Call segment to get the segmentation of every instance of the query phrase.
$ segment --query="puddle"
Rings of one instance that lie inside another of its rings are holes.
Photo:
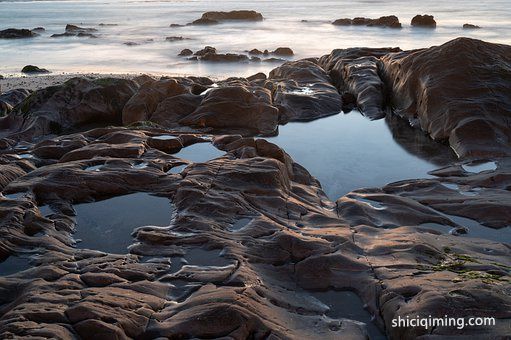
[[[47,216],[54,214],[54,211],[47,205],[42,206],[38,207],[39,210],[41,215],[46,217]]]
[[[207,143],[197,143],[184,148],[179,152],[173,156],[184,159],[188,160],[195,163],[203,163],[208,161],[219,157],[224,155],[225,153],[219,150],[209,142]]]
[[[359,196],[354,196],[356,197],[349,197],[364,203],[372,207],[373,209],[378,210],[385,210],[386,208],[383,204],[379,203],[379,202],[364,198],[363,198]]]
[[[3,194],[4,197],[10,200],[17,200],[24,197],[28,195],[28,192],[17,192],[19,193],[7,194]]]
[[[18,157],[21,159],[33,159],[35,158],[34,155],[27,153],[23,154],[19,154]]]
[[[100,170],[104,165],[102,164],[100,165],[90,166],[85,168],[84,170],[87,171],[94,171],[99,172]]]
[[[136,164],[132,165],[132,168],[137,169],[144,169],[148,167],[149,163],[147,162],[143,162]]]
[[[478,222],[474,220],[460,216],[450,215],[444,213],[442,214],[458,224],[467,228],[468,232],[459,236],[463,237],[476,238],[480,238],[489,240],[501,243],[511,243],[511,226],[506,227],[498,229],[483,226]]]
[[[429,222],[427,223],[423,223],[418,226],[424,229],[429,229],[437,231],[441,233],[442,234],[449,234],[458,236],[463,234],[458,232],[456,228],[451,227],[453,226],[444,225],[436,223]]]
[[[161,140],[169,140],[176,139],[177,137],[173,135],[160,135],[159,136],[155,136],[151,137],[154,139]]]
[[[448,183],[442,182],[444,183],[441,183],[443,186],[449,189],[456,191],[465,196],[469,196],[471,197],[476,196],[479,194],[480,188],[475,188],[468,190],[463,190],[460,186],[456,184]]]
[[[182,164],[184,165],[180,165],[172,167],[171,169],[167,171],[167,174],[178,174],[182,172],[188,165],[189,164]]]
[[[419,131],[410,127],[404,120],[391,118],[372,121],[364,117],[357,110],[347,114],[339,114],[305,123],[290,123],[279,127],[279,135],[267,139],[283,148],[298,163],[303,166],[320,181],[324,191],[331,199],[335,200],[353,190],[361,188],[380,187],[392,182],[418,178],[431,178],[428,172],[455,161],[455,156],[448,146],[430,140],[428,136],[422,136]]]
[[[91,249],[111,253],[123,254],[127,253],[127,248],[133,241],[131,234],[136,227],[151,225],[158,226],[169,226],[174,208],[168,198],[152,196],[146,193],[136,193],[128,195],[116,197],[101,201],[75,205],[76,217],[77,224],[74,236],[75,240],[82,240],[76,244],[77,248]]]
[[[242,218],[238,220],[235,223],[226,229],[232,232],[236,232],[241,230],[247,226],[252,220],[254,218]]]
[[[493,171],[497,169],[497,164],[494,162],[483,162],[485,163],[473,164],[466,164],[462,165],[462,167],[465,171],[473,173],[479,173],[483,171]]]
[[[25,257],[9,256],[6,260],[0,263],[0,276],[5,276],[14,274],[28,269],[32,267],[30,263],[30,259]]]
[[[385,335],[384,335],[372,321],[373,318],[369,312],[363,308],[363,302],[355,293],[348,291],[337,291],[329,290],[331,291],[319,292],[307,292],[312,296],[328,306],[331,309],[325,314],[331,318],[344,318],[358,321],[366,324],[369,337],[373,340],[378,339],[386,339]]]
[[[205,267],[210,266],[219,267],[223,267],[232,264],[232,260],[226,258],[222,256],[222,251],[218,249],[210,250],[199,248],[194,248],[189,250],[188,249],[184,257],[171,257],[171,272],[173,273],[178,271],[184,265],[189,265]]]

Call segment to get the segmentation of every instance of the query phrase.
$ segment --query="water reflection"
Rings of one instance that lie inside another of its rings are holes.
[[[340,114],[306,123],[290,123],[279,128],[279,135],[267,139],[281,147],[292,156],[294,160],[303,166],[320,181],[326,194],[333,200],[355,189],[367,187],[380,187],[392,182],[407,179],[431,177],[426,173],[452,161],[454,156],[449,148],[418,133],[404,121],[404,125],[393,119],[371,121],[365,118],[357,110],[347,114]]]

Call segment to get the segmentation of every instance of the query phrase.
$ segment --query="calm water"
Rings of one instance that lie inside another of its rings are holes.
[[[454,1],[434,0],[408,1],[404,0],[349,0],[292,1],[282,0],[244,1],[223,0],[215,1],[154,0],[132,1],[109,0],[101,1],[0,1],[0,29],[11,27],[28,28],[43,26],[48,30],[36,39],[10,41],[0,40],[2,55],[1,73],[18,72],[25,64],[35,64],[59,72],[151,72],[161,74],[196,74],[213,76],[238,75],[249,75],[259,71],[267,72],[277,65],[265,63],[235,64],[213,64],[189,62],[176,56],[182,48],[198,49],[206,45],[212,45],[224,52],[241,52],[252,48],[273,49],[279,46],[289,46],[295,50],[297,58],[322,55],[336,48],[359,46],[399,46],[403,48],[417,48],[440,44],[459,36],[468,36],[501,43],[511,43],[511,27],[508,22],[511,11],[511,0],[477,0]],[[227,23],[208,27],[193,26],[170,28],[171,23],[185,24],[199,17],[204,12],[210,10],[229,10],[233,9],[253,9],[261,12],[266,19],[262,22],[252,23]],[[357,16],[376,17],[391,14],[397,15],[405,27],[401,30],[361,27],[337,27],[330,24],[336,18]],[[79,38],[48,38],[52,33],[62,33],[67,23],[78,24],[99,29],[99,39]],[[437,30],[413,29],[408,26],[411,18],[418,13],[434,14],[438,24]],[[484,29],[467,31],[460,28],[465,22],[480,25]],[[165,42],[166,36],[181,36],[192,39],[178,42]],[[125,42],[136,42],[139,46],[125,46]],[[97,26],[101,23],[118,25],[116,26]]]
[[[408,126],[395,125],[385,120],[370,121],[357,111],[346,114],[340,114],[306,123],[292,123],[279,127],[279,136],[267,139],[281,147],[297,162],[303,166],[320,181],[326,194],[334,200],[353,190],[361,188],[380,187],[392,182],[401,180],[427,177],[428,172],[455,160],[454,155],[448,147],[430,140],[427,136],[420,138],[420,132]],[[396,139],[393,134],[399,128],[401,138]],[[413,133],[409,138],[402,138],[407,135],[403,131]]]

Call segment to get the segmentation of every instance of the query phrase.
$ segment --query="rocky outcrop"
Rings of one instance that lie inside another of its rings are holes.
[[[379,74],[380,66],[379,58],[389,53],[400,51],[400,48],[352,48],[350,49],[337,49],[319,59],[319,63],[329,74],[340,93],[345,97],[343,111],[350,111],[355,104],[362,113],[371,119],[379,119],[385,117],[386,113],[387,99],[387,88]],[[354,96],[354,103],[347,99]]]
[[[260,21],[264,19],[261,13],[251,10],[235,10],[227,12],[217,11],[213,11],[204,13],[201,18],[203,20],[217,21],[217,22],[221,21],[232,20],[255,21]]]
[[[3,119],[0,124],[4,124],[11,134],[17,138],[29,139],[38,136],[57,133],[86,124],[120,124],[123,107],[135,92],[138,86],[135,82],[129,80],[108,78],[93,80],[82,78],[73,78],[63,84],[46,88],[34,92],[19,104],[15,106],[11,114]]]
[[[481,27],[477,25],[467,23],[462,26],[464,30],[465,29],[480,29]]]
[[[23,73],[31,74],[44,73],[51,73],[49,70],[32,65],[25,65],[21,71]]]
[[[361,17],[357,17],[353,19],[345,18],[335,20],[332,24],[338,26],[348,26],[352,25],[357,26],[381,27],[398,28],[403,28],[397,16],[391,15],[393,16],[384,16],[377,19],[373,19]]]
[[[417,27],[436,28],[437,23],[432,15],[426,15],[417,15],[411,19],[411,25]]]
[[[268,85],[272,90],[275,104],[281,112],[281,123],[285,123],[291,121],[307,121],[334,114],[339,113],[342,107],[342,99],[327,73],[318,65],[312,61],[304,60],[288,62],[270,72]]]
[[[9,28],[4,30],[0,30],[0,39],[15,39],[30,38],[34,37],[38,35],[37,33],[32,31],[33,30],[25,29],[21,29]]]
[[[460,158],[510,156],[511,130],[508,125],[511,114],[511,99],[508,89],[511,85],[510,77],[511,47],[505,45],[493,44],[466,38],[459,38],[439,46],[421,50],[390,54],[382,58],[383,68],[382,72],[385,76],[386,81],[391,87],[391,103],[396,113],[430,134],[433,139],[448,141]]]
[[[94,33],[98,31],[97,29],[93,28],[89,28],[77,26],[78,25],[67,24],[65,28],[65,32],[64,33],[56,34],[51,35],[52,38],[67,37],[72,37],[74,36],[79,37],[83,37],[96,38],[98,37]]]

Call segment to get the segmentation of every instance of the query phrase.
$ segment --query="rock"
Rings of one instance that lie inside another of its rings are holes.
[[[74,33],[65,32],[63,33],[59,33],[53,34],[49,37],[53,38],[68,37],[73,37],[77,35]]]
[[[170,37],[166,37],[165,40],[170,42],[179,41],[188,40],[188,38],[185,38],[181,36],[168,36]]]
[[[207,54],[216,54],[217,52],[216,48],[209,46],[207,46],[200,50],[194,53],[195,56],[197,56],[201,57]]]
[[[263,53],[264,52],[257,49],[253,49],[247,52],[250,54],[255,55],[262,55]]]
[[[382,58],[382,73],[391,88],[391,104],[397,114],[419,125],[421,129],[428,132],[433,139],[447,141],[460,158],[483,157],[487,158],[511,155],[511,130],[507,122],[511,113],[511,98],[507,89],[511,86],[511,46],[493,44],[466,38],[458,38],[440,46],[415,51],[390,54]],[[467,72],[467,70],[477,70],[477,72]]]
[[[401,51],[397,48],[384,48],[380,49],[360,48],[352,48],[343,50],[339,49],[332,51],[330,55],[325,55],[319,59],[319,64],[328,72],[339,91],[343,96],[343,111],[348,112],[352,110],[355,103],[362,113],[371,119],[380,119],[386,116],[387,94],[387,88],[380,77],[379,57],[389,53]]]
[[[30,95],[31,91],[30,91],[26,89],[14,89],[1,93],[0,96],[0,101],[10,104],[11,106],[15,106],[17,105]]]
[[[94,34],[91,33],[81,32],[76,35],[78,37],[98,38],[98,36]]]
[[[402,26],[399,20],[396,16],[392,15],[393,16],[384,16],[377,19],[373,19],[361,17],[357,17],[353,19],[346,18],[338,19],[331,23],[334,25],[345,26],[353,25],[358,26],[373,26],[382,27],[397,28],[401,28]]]
[[[189,56],[193,54],[193,51],[189,49],[184,49],[177,55],[180,56]]]
[[[272,52],[270,53],[280,56],[290,56],[294,55],[294,53],[292,49],[287,47],[280,47],[278,48]]]
[[[138,87],[136,83],[130,80],[110,78],[91,80],[83,78],[72,78],[63,84],[50,87],[34,92],[14,108],[12,113],[5,118],[12,132],[30,138],[46,134],[56,133],[88,123],[103,124],[120,123],[124,105],[135,92]]]
[[[45,32],[45,28],[43,27],[38,27],[34,28],[30,31],[35,32],[37,33],[38,31],[39,33],[41,32]]]
[[[235,10],[228,12],[217,12],[213,11],[204,13],[201,18],[203,20],[209,20],[219,22],[219,21],[232,20],[256,21],[264,20],[262,14],[258,12],[250,10]]]
[[[463,25],[463,29],[480,29],[481,27],[479,26],[467,23]]]
[[[341,97],[334,85],[332,84],[331,79],[321,67],[311,61],[301,60],[300,61],[288,62],[270,72],[269,76],[275,104],[281,112],[281,123],[292,121],[307,121],[334,114],[340,112],[342,105]]]
[[[30,65],[25,65],[21,71],[23,73],[50,73],[50,71],[46,69],[37,67],[38,66]]]
[[[94,28],[87,28],[74,25],[70,24],[67,24],[65,28],[65,31],[68,33],[72,33],[76,34],[83,33],[88,33],[97,32],[98,30]]]
[[[199,106],[202,101],[203,97],[199,95],[185,93],[183,94],[167,98],[160,102],[151,116],[151,121],[165,127],[172,128],[180,126],[179,121],[185,117],[193,113]]]
[[[0,39],[12,39],[31,38],[37,36],[38,34],[30,30],[26,29],[21,29],[9,28],[4,30],[0,30]]]
[[[255,87],[251,88],[243,86],[227,86],[212,89],[206,95],[197,109],[193,112],[179,121],[181,125],[193,126],[200,128],[211,128],[217,131],[234,131],[243,130],[258,134],[270,134],[274,133],[277,127],[279,118],[279,110],[272,105],[271,94],[269,90],[259,87]]]
[[[183,27],[185,26],[181,24],[177,24],[173,23],[175,24],[170,24],[169,28],[170,27],[175,28],[179,27]]]
[[[251,81],[260,80],[266,80],[267,78],[266,74],[261,72],[256,74],[255,74],[251,76],[247,77],[247,80]]]
[[[433,16],[431,15],[416,15],[416,16],[412,18],[411,23],[412,26],[419,27],[435,28],[436,26],[436,21],[435,21]]]
[[[157,108],[158,104],[166,98],[186,93],[189,93],[188,89],[174,79],[166,79],[153,82],[148,81],[142,85],[135,95],[132,96],[127,102],[122,111],[122,121],[125,126],[140,121],[149,121],[153,113]]]
[[[133,42],[124,42],[123,44],[127,46],[137,46],[141,44],[134,42]]]
[[[191,25],[210,25],[219,24],[219,21],[205,18],[201,18],[192,22]]]
[[[226,54],[211,53],[207,53],[199,58],[203,61],[218,62],[245,62],[249,60],[248,56],[243,54],[226,53]]]

